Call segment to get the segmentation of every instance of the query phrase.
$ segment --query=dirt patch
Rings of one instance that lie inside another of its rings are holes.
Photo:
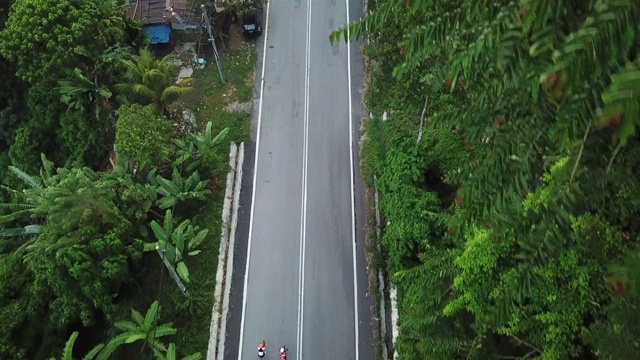
[[[232,22],[229,32],[229,35],[222,35],[223,40],[221,44],[222,51],[234,51],[242,47],[245,40],[242,34],[240,21],[236,20],[233,24]]]
[[[237,102],[233,102],[227,105],[226,105],[224,110],[231,113],[242,114],[251,114],[252,108],[252,102],[250,101],[248,102],[243,102],[241,103]]]
[[[225,103],[226,103],[230,100],[228,99],[232,99],[236,89],[233,83],[229,82],[225,85],[225,90],[223,94],[222,95],[225,99]]]
[[[252,87],[255,82],[255,71],[256,70],[252,71],[250,77],[249,75],[245,81],[245,85],[248,87]]]

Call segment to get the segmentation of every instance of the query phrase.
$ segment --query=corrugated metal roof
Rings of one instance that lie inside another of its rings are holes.
[[[130,6],[128,10],[128,17],[145,24],[154,24],[165,23],[171,15],[168,11],[170,0],[127,0]]]
[[[173,10],[179,17],[184,23],[194,25],[201,23],[202,9],[198,6],[192,6],[189,4],[190,0],[166,0],[170,4],[168,8]],[[171,21],[174,23],[179,23],[176,17],[172,17]]]
[[[128,0],[129,7],[127,13],[129,18],[139,21],[143,24],[157,24],[170,22],[175,23],[183,23],[193,25],[199,25],[201,22],[202,9],[198,6],[190,6],[190,0]],[[177,15],[173,16],[172,10]]]

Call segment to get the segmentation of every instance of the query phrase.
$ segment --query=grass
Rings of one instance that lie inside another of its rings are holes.
[[[250,130],[249,114],[236,114],[225,111],[226,106],[235,102],[241,103],[250,101],[253,93],[255,62],[256,62],[255,42],[246,42],[238,49],[222,55],[222,67],[226,80],[226,84],[221,83],[218,71],[215,62],[211,62],[203,69],[194,71],[196,82],[194,86],[196,90],[190,98],[186,100],[186,105],[193,109],[199,126],[203,128],[207,121],[212,121],[214,133],[227,127],[231,128],[227,138],[231,141],[239,142],[249,140]]]
[[[192,220],[201,227],[209,229],[208,239],[202,248],[202,253],[195,257],[189,265],[192,281],[188,287],[191,297],[186,300],[170,278],[167,286],[171,291],[169,295],[171,301],[164,301],[163,321],[173,321],[178,333],[175,340],[181,356],[199,352],[205,356],[209,340],[211,315],[214,302],[215,276],[217,269],[222,210],[224,198],[225,177],[227,165],[221,175],[223,181],[219,183],[221,191],[204,203],[200,211]],[[239,143],[250,139],[250,114],[236,114],[225,111],[225,107],[232,102],[246,102],[251,100],[253,90],[256,55],[254,42],[246,42],[239,48],[222,54],[222,64],[227,83],[223,85],[220,80],[216,65],[211,61],[204,69],[195,71],[194,95],[187,104],[194,110],[198,126],[203,129],[207,122],[211,120],[214,134],[228,127],[227,141]],[[229,143],[225,141],[218,149],[220,159],[228,159]]]
[[[191,297],[185,299],[164,268],[161,283],[158,275],[162,265],[157,256],[146,256],[147,269],[135,296],[123,306],[123,315],[127,317],[132,307],[144,314],[151,303],[157,298],[162,308],[158,323],[172,322],[178,333],[174,336],[163,338],[165,344],[172,342],[176,343],[179,358],[199,351],[205,357],[209,340],[211,315],[214,302],[215,276],[217,269],[222,214],[229,148],[229,142],[241,142],[250,140],[250,115],[226,112],[225,107],[234,102],[247,102],[251,100],[253,90],[256,55],[254,42],[243,42],[239,48],[221,54],[227,83],[221,83],[215,62],[211,62],[203,69],[194,71],[194,91],[181,105],[194,111],[198,128],[203,130],[207,122],[211,120],[214,135],[228,126],[229,130],[226,140],[218,149],[217,157],[225,163],[219,165],[213,182],[218,186],[212,197],[200,204],[191,222],[203,228],[209,229],[209,234],[201,246],[202,253],[187,259],[191,282],[186,285]],[[135,345],[122,348],[118,355],[119,358],[141,358],[140,347]]]

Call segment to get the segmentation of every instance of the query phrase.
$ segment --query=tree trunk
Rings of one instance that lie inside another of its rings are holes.
[[[427,94],[425,98],[425,102],[421,116],[419,131],[418,140],[417,138],[417,143],[420,143],[421,140],[423,135],[423,131],[424,123],[426,115],[428,108],[430,93],[427,93]]]

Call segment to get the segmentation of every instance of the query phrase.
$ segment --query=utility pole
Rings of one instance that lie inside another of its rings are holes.
[[[213,51],[222,83],[225,84],[226,82],[223,72],[220,58],[215,44],[215,40],[209,19],[206,9],[205,5],[201,5],[203,22],[205,23],[210,42],[213,48]]]
[[[188,298],[190,297],[188,291],[184,285],[175,271],[173,267],[167,259],[165,253],[166,249],[161,249],[157,244],[155,248],[164,264],[168,270],[170,275],[176,283],[179,288],[184,296]]]

